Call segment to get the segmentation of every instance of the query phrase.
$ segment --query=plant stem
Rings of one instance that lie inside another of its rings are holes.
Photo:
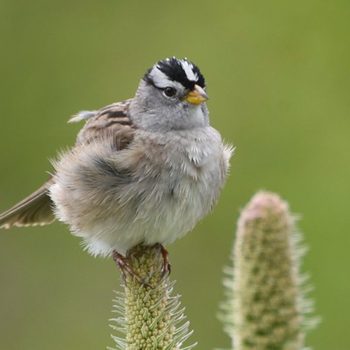
[[[128,265],[128,269],[123,269],[124,277],[124,293],[118,293],[115,301],[114,310],[119,316],[111,320],[115,323],[112,326],[121,336],[111,336],[115,341],[116,349],[131,350],[175,350],[182,349],[183,342],[193,333],[189,331],[189,323],[183,313],[185,310],[180,308],[180,296],[172,296],[172,292],[174,283],[170,282],[168,274],[164,276],[163,269],[164,260],[159,245],[151,246],[138,245],[127,253],[125,261]]]

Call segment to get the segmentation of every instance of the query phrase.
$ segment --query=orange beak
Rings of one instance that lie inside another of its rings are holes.
[[[203,88],[198,85],[195,85],[194,89],[187,94],[185,98],[186,101],[192,104],[197,105],[198,105],[207,100],[208,100],[208,96],[204,90]]]

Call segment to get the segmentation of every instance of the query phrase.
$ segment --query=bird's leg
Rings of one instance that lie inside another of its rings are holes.
[[[115,250],[114,250],[112,254],[113,259],[118,267],[119,267],[123,275],[124,280],[126,280],[126,273],[127,273],[134,278],[141,284],[145,284],[143,280],[133,269],[130,265],[127,258],[122,255]]]
[[[168,252],[164,247],[162,244],[158,243],[156,244],[159,248],[163,259],[162,276],[164,277],[170,274],[171,270],[171,266],[169,260],[169,256]]]

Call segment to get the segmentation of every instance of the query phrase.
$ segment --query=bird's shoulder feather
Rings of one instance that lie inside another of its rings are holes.
[[[100,139],[112,138],[118,151],[128,146],[128,144],[132,141],[136,127],[132,122],[129,116],[129,106],[132,99],[129,99],[124,101],[118,102],[104,107],[96,111],[90,112],[82,111],[83,115],[78,114],[77,116],[73,117],[73,121],[82,120],[87,120],[86,123],[79,133],[77,137],[76,145],[90,144],[93,141],[97,141]]]

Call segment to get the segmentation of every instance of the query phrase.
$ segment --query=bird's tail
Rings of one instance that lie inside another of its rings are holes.
[[[53,212],[53,205],[48,189],[52,183],[51,179],[37,190],[5,212],[0,214],[0,228],[5,228],[7,229],[16,226],[32,226],[49,224],[55,220]]]

